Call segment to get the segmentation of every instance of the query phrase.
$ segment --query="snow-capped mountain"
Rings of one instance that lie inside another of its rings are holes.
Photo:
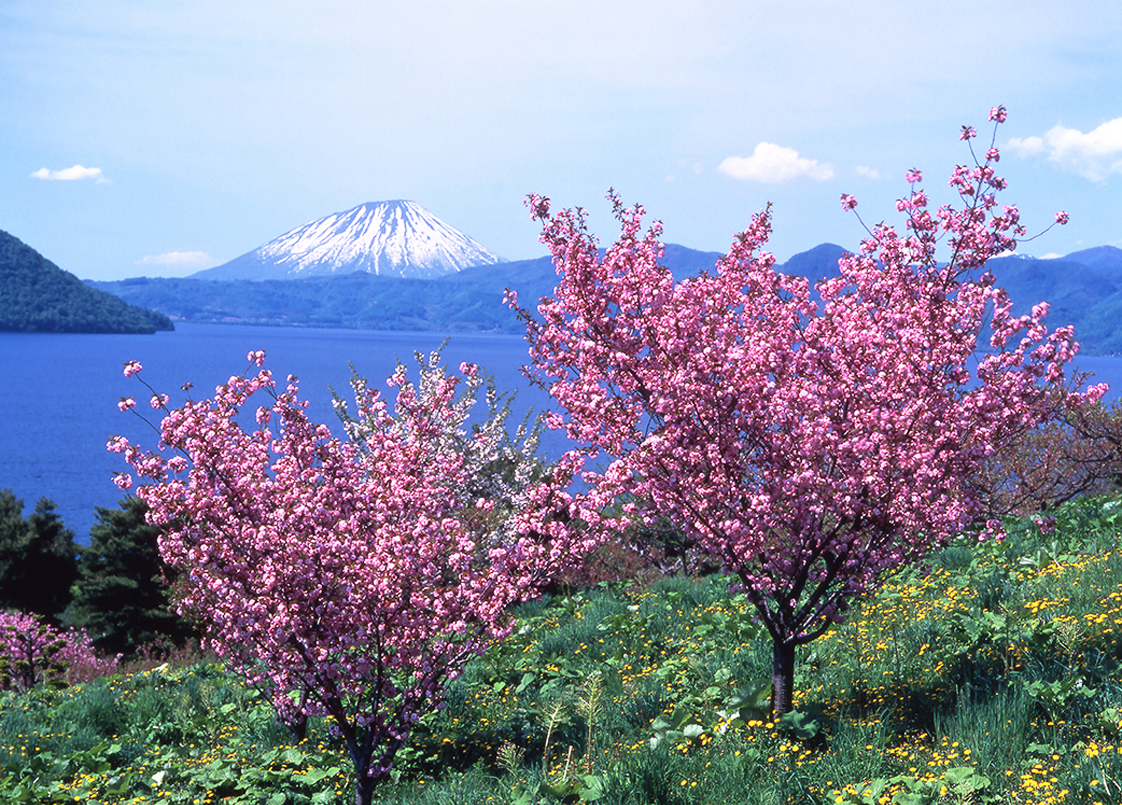
[[[291,279],[362,272],[392,277],[431,278],[457,272],[469,267],[506,262],[474,240],[444,222],[413,201],[395,200],[368,203],[313,221],[282,235],[257,249],[219,266],[196,273],[193,278],[216,280],[245,279]]]

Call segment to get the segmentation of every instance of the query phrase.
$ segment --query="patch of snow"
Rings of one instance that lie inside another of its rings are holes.
[[[505,261],[471,238],[445,223],[414,202],[398,200],[364,204],[309,223],[282,235],[251,253],[289,276],[307,276],[359,272],[402,277],[433,277],[456,272],[472,266],[498,263]]]

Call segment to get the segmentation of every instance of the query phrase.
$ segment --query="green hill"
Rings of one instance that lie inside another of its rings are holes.
[[[174,329],[171,320],[162,313],[133,306],[112,295],[88,286],[72,274],[63,270],[15,237],[0,230],[0,331],[91,333],[147,333]]]

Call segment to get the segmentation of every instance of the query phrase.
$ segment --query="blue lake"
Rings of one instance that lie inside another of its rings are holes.
[[[109,335],[0,333],[0,488],[10,488],[24,501],[26,517],[42,495],[57,501],[63,520],[84,544],[95,521],[94,506],[115,507],[122,494],[112,482],[113,473],[127,469],[122,458],[104,449],[109,436],[119,434],[150,448],[155,446],[156,433],[134,415],[121,413],[116,406],[122,396],[135,396],[140,411],[156,422],[147,403],[149,392],[134,378],[123,377],[123,362],[138,359],[144,367],[140,377],[175,401],[183,399],[182,384],[194,382],[194,398],[208,397],[219,382],[247,370],[246,352],[263,348],[267,353],[266,365],[282,384],[287,374],[296,374],[312,420],[335,424],[330,387],[349,399],[350,363],[375,386],[382,387],[399,359],[415,369],[414,351],[430,352],[449,339],[443,355],[448,366],[473,361],[494,375],[499,391],[517,391],[511,425],[516,425],[530,408],[541,409],[549,398],[541,390],[530,387],[519,371],[528,358],[522,336],[359,331],[270,327],[178,324],[175,332],[152,335]],[[561,453],[557,437],[545,444],[548,453]]]
[[[309,415],[315,420],[335,424],[330,387],[349,395],[350,364],[380,388],[399,358],[412,367],[414,351],[430,352],[448,338],[444,356],[450,366],[471,360],[493,374],[499,391],[516,391],[515,421],[532,408],[543,409],[548,399],[541,390],[529,387],[519,368],[528,360],[522,336],[392,332],[179,324],[175,332],[145,336],[0,333],[0,488],[10,488],[25,502],[25,517],[42,495],[57,501],[62,518],[84,544],[95,521],[94,506],[115,507],[122,494],[111,481],[113,474],[126,468],[121,457],[104,449],[110,435],[120,434],[151,448],[157,435],[132,414],[121,414],[116,405],[122,396],[135,396],[145,414],[154,413],[146,405],[148,394],[135,378],[125,379],[121,371],[125,361],[137,359],[144,365],[143,378],[158,390],[182,400],[179,388],[187,381],[195,383],[195,398],[207,397],[216,384],[247,369],[246,352],[258,349],[267,350],[267,365],[281,381],[289,373],[299,376],[303,398],[310,400]],[[1079,365],[1112,385],[1112,399],[1122,390],[1122,358],[1079,358]],[[545,452],[555,456],[563,449],[560,437],[552,433]]]

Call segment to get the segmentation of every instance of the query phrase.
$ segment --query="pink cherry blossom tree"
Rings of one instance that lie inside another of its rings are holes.
[[[60,687],[116,672],[119,657],[108,658],[97,654],[87,633],[80,629],[65,630],[56,627],[40,614],[9,610],[0,612],[0,689],[25,692],[41,684]]]
[[[660,225],[642,231],[643,208],[626,208],[609,194],[622,234],[604,253],[587,229],[584,210],[552,212],[548,199],[534,195],[528,201],[560,275],[554,296],[540,300],[536,316],[510,299],[526,323],[534,378],[545,385],[565,415],[551,415],[550,427],[564,427],[585,464],[583,504],[593,511],[619,501],[631,518],[667,517],[687,532],[696,547],[736,576],[773,640],[773,711],[790,710],[796,650],[843,620],[850,603],[970,524],[981,511],[971,480],[993,449],[1052,415],[1063,398],[1076,405],[1084,397],[1057,393],[1071,383],[1064,369],[1078,349],[1071,328],[1045,329],[1046,304],[1037,305],[1028,316],[1012,316],[1012,303],[984,267],[991,256],[1014,247],[1024,232],[1016,206],[998,207],[995,195],[1006,183],[993,172],[1000,155],[992,145],[984,157],[956,168],[950,180],[962,203],[930,212],[919,171],[908,171],[911,193],[896,206],[906,219],[904,233],[884,224],[872,228],[859,253],[842,258],[837,276],[817,284],[815,300],[806,279],[778,273],[773,256],[762,250],[770,231],[770,208],[757,215],[713,270],[677,282],[661,264]],[[996,126],[1006,115],[1000,107],[990,112]],[[846,194],[842,206],[852,211],[857,201]]]
[[[577,560],[590,543],[559,524],[569,504],[563,467],[554,473],[524,473],[534,441],[516,443],[505,435],[505,408],[490,405],[490,414],[474,427],[467,421],[483,378],[474,366],[463,364],[460,376],[446,372],[434,358],[421,364],[420,382],[412,383],[401,365],[388,383],[397,389],[395,403],[355,378],[356,412],[344,418],[348,441],[333,437],[326,425],[310,422],[293,377],[279,393],[269,370],[233,377],[217,388],[214,397],[167,410],[167,397],[153,392],[152,406],[166,411],[160,429],[160,452],[144,451],[122,438],[111,439],[109,449],[122,453],[144,484],[137,492],[150,508],[149,521],[167,528],[159,543],[164,560],[181,573],[181,609],[204,620],[210,645],[251,684],[267,687],[282,720],[296,725],[309,715],[329,716],[344,740],[356,774],[356,804],[370,803],[375,784],[389,773],[395,755],[420,717],[439,705],[444,685],[470,660],[511,628],[508,606],[527,597],[557,569]],[[508,471],[501,482],[480,475],[501,465]],[[260,368],[265,353],[253,351],[248,358]],[[257,421],[254,429],[242,429],[238,417]],[[133,476],[122,473],[117,483],[130,488]],[[140,364],[129,362],[125,374],[139,373]],[[254,410],[255,395],[268,399]],[[131,397],[122,410],[135,410]]]

